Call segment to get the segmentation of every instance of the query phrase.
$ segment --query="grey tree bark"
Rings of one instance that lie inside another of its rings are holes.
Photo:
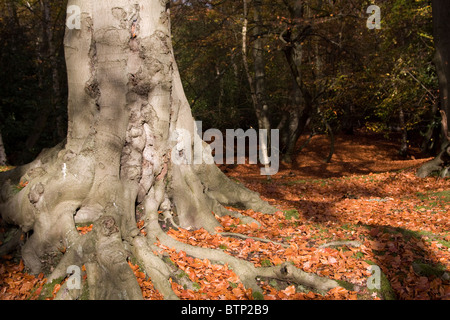
[[[242,33],[242,55],[244,67],[250,88],[253,105],[258,122],[259,129],[267,130],[270,134],[271,126],[269,116],[269,107],[266,100],[265,79],[265,63],[263,54],[262,21],[262,0],[254,0],[254,17],[255,25],[253,29],[253,34],[254,38],[252,52],[254,60],[254,76],[251,75],[249,65],[247,58],[248,22],[249,5],[249,0],[243,0],[244,18]],[[270,138],[268,134],[267,145],[265,145],[263,140],[261,145],[264,164],[268,163],[269,146],[271,145]]]
[[[262,35],[263,31],[262,8],[262,0],[254,0],[254,16],[255,26],[253,30],[254,41],[253,44],[254,74],[255,81],[254,82],[256,99],[257,103],[255,106],[256,114],[257,112],[258,124],[260,129],[266,129],[270,131],[271,126],[270,126],[268,105],[266,100],[265,77],[265,69],[263,36]]]
[[[218,249],[214,250],[191,246],[177,242],[161,229],[159,220],[165,219],[182,228],[204,228],[213,234],[219,224],[214,215],[233,215],[224,205],[238,205],[268,214],[277,211],[255,193],[231,181],[214,165],[211,151],[196,133],[195,123],[185,96],[173,53],[171,41],[168,0],[119,0],[107,1],[85,0],[69,0],[68,6],[79,6],[81,13],[80,29],[67,27],[64,41],[69,85],[68,110],[69,117],[67,138],[65,142],[40,154],[35,161],[0,175],[0,213],[5,222],[19,226],[29,237],[22,249],[22,256],[26,266],[35,274],[44,270],[49,262],[45,257],[56,252],[65,252],[47,279],[52,282],[67,276],[67,268],[73,265],[86,267],[87,280],[82,282],[83,288],[88,287],[88,299],[142,299],[142,294],[127,260],[134,257],[166,299],[177,299],[169,284],[170,269],[154,251],[157,239],[164,245],[185,251],[189,255],[229,264],[247,287],[260,292],[255,277],[261,275],[307,282],[311,287],[315,282],[320,290],[325,290],[339,285],[335,282],[284,265],[271,268],[255,268],[252,263],[235,258]],[[69,290],[64,286],[59,297],[65,299],[78,299],[84,290]],[[76,230],[76,223],[93,223],[93,231],[81,236]],[[200,146],[204,162],[199,165],[192,161],[193,149]],[[143,219],[146,236],[139,232],[136,223],[138,218]],[[29,184],[19,192],[13,192],[14,186],[26,180]],[[245,222],[247,217],[235,213]]]

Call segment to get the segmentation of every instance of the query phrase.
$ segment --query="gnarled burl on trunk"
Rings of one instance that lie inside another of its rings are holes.
[[[168,0],[69,0],[67,6],[80,13],[79,27],[67,27],[64,41],[68,78],[68,132],[66,140],[58,146],[42,152],[35,161],[0,175],[0,212],[4,221],[18,226],[30,235],[22,249],[23,260],[33,273],[40,273],[46,266],[46,257],[53,252],[65,252],[47,279],[51,281],[66,277],[69,266],[85,266],[87,280],[83,280],[81,291],[63,287],[59,297],[66,299],[81,298],[81,292],[88,292],[89,299],[142,299],[142,293],[127,261],[132,257],[136,259],[166,299],[178,299],[168,282],[172,271],[154,251],[156,241],[196,257],[210,259],[218,263],[228,263],[239,276],[246,287],[261,292],[254,278],[259,275],[301,281],[324,290],[338,286],[336,282],[284,266],[269,268],[256,268],[252,263],[235,258],[219,250],[206,249],[179,243],[164,233],[158,222],[161,217],[182,228],[204,228],[213,234],[219,224],[214,215],[234,214],[223,205],[236,205],[269,214],[277,211],[256,193],[228,179],[213,163],[210,148],[199,139],[189,105],[185,96],[172,49]],[[193,145],[186,145],[180,132],[192,134],[188,141],[196,140],[203,149],[203,157],[211,159],[202,164],[194,164],[185,158],[194,153],[188,151]],[[79,223],[93,223],[93,231],[81,236],[75,226]],[[146,237],[137,228],[137,213],[145,222]],[[14,192],[14,186],[25,181],[29,183],[19,192]]]

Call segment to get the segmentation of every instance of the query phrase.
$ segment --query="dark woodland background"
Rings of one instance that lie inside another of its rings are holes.
[[[171,3],[173,41],[177,62],[195,118],[202,121],[205,130],[211,127],[220,129],[260,127],[280,129],[284,161],[290,161],[290,155],[298,151],[292,146],[301,134],[349,134],[372,133],[401,142],[400,155],[407,158],[410,148],[418,148],[427,156],[435,154],[439,149],[440,122],[438,81],[433,60],[434,51],[431,1],[421,0],[360,1],[356,0],[255,0],[251,1],[195,0],[190,1],[178,0]],[[65,139],[67,118],[66,110],[67,94],[63,41],[66,15],[66,0],[42,0],[34,1],[0,0],[0,128],[9,164],[16,165],[31,161],[43,148],[52,146]],[[381,29],[369,29],[366,24],[369,15],[366,11],[371,3],[381,7]],[[243,24],[248,24],[247,33],[243,33]]]

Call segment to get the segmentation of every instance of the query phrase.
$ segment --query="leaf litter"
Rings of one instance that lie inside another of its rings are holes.
[[[280,209],[274,215],[265,215],[251,210],[227,209],[252,217],[261,223],[242,224],[239,219],[230,216],[216,217],[222,225],[213,236],[204,230],[169,229],[168,234],[179,241],[197,246],[222,250],[228,254],[251,262],[258,267],[273,266],[288,262],[305,271],[356,285],[361,291],[351,291],[339,286],[322,295],[294,284],[259,279],[266,300],[292,300],[387,299],[387,294],[366,290],[367,281],[371,274],[369,267],[374,264],[381,268],[395,299],[450,299],[450,180],[434,178],[420,179],[414,176],[418,166],[427,159],[403,161],[395,159],[393,147],[366,148],[369,142],[365,140],[352,141],[342,140],[332,164],[318,164],[318,156],[323,150],[320,140],[311,142],[312,147],[297,158],[297,165],[283,164],[278,174],[272,177],[270,183],[259,175],[256,166],[240,165],[233,168],[222,167],[229,177],[260,193],[263,198]],[[193,285],[188,288],[174,277],[170,279],[172,288],[179,298],[187,300],[213,299],[240,300],[253,299],[250,289],[245,289],[238,277],[228,266],[194,258],[181,251],[177,251],[160,245],[160,249]],[[22,261],[7,255],[0,259],[0,300],[37,299],[46,281],[44,274],[33,276],[27,273]],[[150,278],[130,261],[130,266],[134,272],[146,299],[163,299],[162,295],[155,289]],[[253,238],[241,238],[221,235],[220,232],[237,233]],[[81,234],[89,232],[92,226],[78,227]],[[276,243],[258,241],[255,238],[269,239]]]

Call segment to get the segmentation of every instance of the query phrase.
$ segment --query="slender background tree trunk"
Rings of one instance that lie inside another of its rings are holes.
[[[293,6],[285,1],[291,16],[291,20],[296,22],[290,26],[281,34],[280,38],[285,44],[283,50],[292,75],[294,84],[293,93],[293,104],[289,111],[289,115],[288,120],[285,125],[287,134],[286,144],[283,154],[284,161],[291,162],[296,150],[296,144],[300,136],[304,131],[308,120],[312,114],[314,105],[313,97],[309,89],[305,86],[301,69],[303,56],[303,42],[309,35],[311,30],[311,26],[303,23],[304,16],[305,4],[303,0],[296,0]]]
[[[2,136],[0,131],[0,166],[2,166],[6,165],[7,161],[7,158],[5,148],[4,146]]]
[[[426,163],[418,170],[417,175],[420,177],[425,177],[437,171],[440,175],[445,176],[449,175],[450,159],[450,138],[448,135],[450,107],[450,44],[450,35],[448,31],[450,27],[450,2],[443,0],[432,0],[433,14],[433,24],[434,40],[436,51],[434,60],[438,76],[439,83],[440,105],[440,109],[442,117],[442,132],[439,143],[441,146],[439,152],[436,158]]]
[[[450,2],[443,0],[432,0],[433,12],[433,28],[435,48],[436,48],[435,61],[439,81],[440,103],[440,109],[444,111],[448,116],[450,112],[450,36],[449,32],[450,28]]]

